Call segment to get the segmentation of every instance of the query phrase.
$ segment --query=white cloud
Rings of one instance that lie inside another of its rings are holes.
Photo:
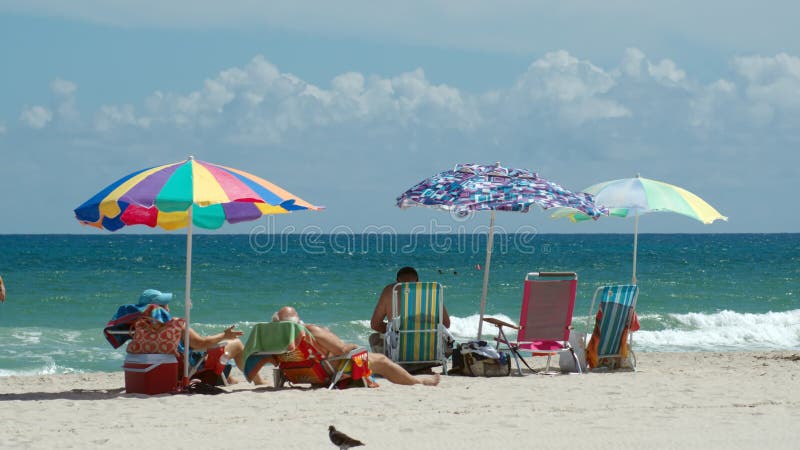
[[[284,72],[262,56],[211,75],[192,89],[155,91],[138,102],[125,103],[106,98],[106,105],[78,116],[73,126],[65,127],[59,108],[67,100],[78,106],[78,89],[72,81],[56,80],[51,84],[53,104],[26,107],[19,120],[42,132],[23,134],[28,148],[54,148],[53,142],[63,151],[54,156],[53,165],[75,165],[86,160],[99,161],[97,171],[78,181],[79,197],[124,170],[180,158],[189,153],[236,167],[258,167],[255,173],[286,178],[272,180],[280,184],[300,172],[314,183],[285,186],[294,192],[330,207],[330,216],[320,220],[345,223],[388,216],[384,207],[409,181],[409,173],[429,172],[460,162],[501,161],[509,166],[530,167],[572,189],[606,178],[641,173],[691,188],[736,220],[737,231],[759,230],[746,210],[736,211],[726,189],[740,178],[713,174],[748,173],[748,177],[763,180],[776,190],[788,190],[784,180],[792,178],[798,162],[795,153],[788,152],[800,139],[797,127],[797,57],[786,55],[741,57],[732,61],[733,70],[706,82],[671,60],[649,58],[639,49],[629,48],[616,65],[606,66],[561,50],[537,57],[515,81],[486,92],[471,93],[449,84],[432,82],[422,69],[386,76],[349,72],[334,76],[328,83],[312,83],[302,76]],[[19,151],[17,158],[36,167],[33,157]],[[356,194],[364,207],[354,211],[351,202]],[[12,184],[0,178],[0,191]],[[69,198],[70,204],[83,199]]]
[[[666,84],[678,84],[686,79],[686,73],[682,70],[678,68],[674,61],[668,59],[664,59],[656,63],[648,63],[648,73],[658,82]]]
[[[34,129],[40,129],[46,126],[52,120],[53,116],[52,112],[48,109],[42,106],[37,105],[35,106],[25,108],[19,118],[28,126]]]
[[[75,93],[77,88],[76,84],[70,81],[57,78],[51,82],[51,90],[56,94],[60,96],[69,96]]]
[[[104,132],[109,132],[121,126],[130,126],[142,128],[148,128],[150,124],[149,118],[137,117],[134,107],[130,105],[113,106],[103,105],[95,116],[94,122],[94,126],[97,131]]]
[[[55,107],[58,118],[67,123],[75,123],[79,118],[79,113],[76,104],[76,99],[77,85],[70,81],[58,78],[50,83],[51,90],[55,97]]]
[[[155,91],[138,106],[134,104],[106,104],[93,113],[92,128],[107,135],[122,128],[211,133],[223,141],[249,146],[283,142],[287,137],[331,127],[364,128],[376,131],[395,129],[458,130],[463,133],[486,133],[495,127],[511,134],[533,122],[569,129],[634,118],[635,122],[606,123],[603,128],[629,131],[630,126],[646,127],[652,135],[671,140],[677,133],[665,133],[665,126],[722,130],[729,126],[739,130],[767,126],[777,119],[786,122],[800,111],[800,58],[785,54],[734,58],[735,77],[704,85],[693,80],[672,59],[651,60],[638,48],[626,48],[617,67],[604,68],[563,50],[548,53],[533,61],[511,86],[473,95],[446,84],[431,84],[422,68],[389,77],[369,76],[353,71],[334,76],[328,86],[315,85],[291,73],[283,72],[260,54],[242,66],[228,68],[205,80],[198,90],[186,92]],[[62,123],[79,124],[76,83],[56,78],[50,86],[55,97],[53,107],[37,106],[25,109],[19,118],[28,126],[41,129],[57,119]]]
[[[332,79],[330,88],[313,85],[292,74],[281,72],[260,54],[244,66],[225,69],[215,77],[204,81],[202,89],[185,94],[156,91],[145,100],[143,110],[139,112],[132,106],[104,106],[95,117],[96,129],[108,131],[116,127],[133,126],[137,127],[174,126],[184,130],[199,129],[212,129],[228,135],[227,139],[240,143],[279,142],[285,134],[301,131],[311,127],[363,121],[383,123],[416,124],[433,127],[469,129],[481,121],[478,112],[459,90],[445,85],[432,85],[421,69],[389,78],[371,77],[367,79],[362,74],[353,72],[340,75]]]
[[[629,48],[625,50],[620,67],[623,73],[631,77],[640,77],[642,69],[642,64],[645,60],[645,54],[637,48]]]
[[[526,111],[555,109],[566,125],[577,125],[592,120],[618,118],[630,115],[630,111],[623,105],[606,96],[616,84],[613,75],[587,61],[580,61],[564,50],[550,53],[532,63],[525,74],[519,78],[509,92],[509,103],[513,104],[514,108]]]
[[[746,94],[750,100],[764,107],[776,108],[798,112],[800,108],[800,58],[781,53],[773,57],[757,56],[739,57],[734,59],[733,65],[738,74],[747,81]]]
[[[724,115],[719,113],[726,110],[729,112],[737,110],[736,104],[739,100],[737,96],[737,90],[736,86],[733,82],[722,79],[711,84],[697,94],[695,98],[691,100],[692,115],[691,120],[691,126],[706,128],[719,127],[724,124]]]

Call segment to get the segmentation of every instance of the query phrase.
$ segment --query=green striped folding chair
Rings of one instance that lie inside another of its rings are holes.
[[[443,288],[438,282],[414,282],[412,283],[397,283],[393,289],[392,317],[389,330],[386,335],[387,340],[386,344],[387,354],[392,360],[401,365],[424,363],[430,363],[443,366],[443,373],[447,374],[447,366],[443,343],[446,331],[442,322],[444,301]]]
[[[636,359],[631,347],[632,341],[632,333],[627,332],[633,320],[638,293],[638,285],[611,285],[601,286],[595,291],[589,313],[587,324],[591,324],[593,314],[596,318],[595,327],[591,337],[597,342],[587,344],[587,349],[592,349],[596,346],[596,359],[594,365],[608,365],[613,369],[617,362],[625,358],[629,359],[631,366],[635,371]],[[594,305],[598,303],[598,310],[594,311]],[[591,366],[593,358],[589,357]]]

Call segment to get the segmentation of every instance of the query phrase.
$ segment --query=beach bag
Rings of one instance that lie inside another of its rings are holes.
[[[574,350],[576,356],[582,372],[587,371],[586,354],[586,349],[585,342],[586,334],[574,331],[570,331],[569,343]],[[559,367],[562,372],[571,373],[575,373],[579,372],[575,365],[575,361],[572,356],[572,352],[561,352],[559,355]]]
[[[506,352],[499,352],[485,341],[471,341],[469,342],[460,344],[454,349],[452,357],[452,369],[447,373],[477,377],[488,377],[509,376],[511,369],[510,355]]]
[[[149,316],[143,316],[136,320],[132,328],[133,334],[132,339],[127,348],[127,353],[142,354],[178,354],[178,347],[185,325],[185,319],[173,319],[167,322],[163,323]]]

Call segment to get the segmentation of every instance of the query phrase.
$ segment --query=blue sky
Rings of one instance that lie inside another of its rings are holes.
[[[656,213],[641,220],[641,232],[799,232],[800,211],[793,200],[800,172],[800,35],[792,22],[800,13],[795,2],[666,2],[610,1],[522,2],[518,1],[338,2],[170,1],[0,1],[0,233],[93,233],[75,222],[71,210],[113,180],[142,167],[180,160],[191,154],[201,159],[244,169],[268,179],[311,202],[326,206],[325,212],[286,215],[274,219],[277,228],[317,225],[324,230],[390,225],[407,232],[415,226],[460,226],[443,213],[419,209],[402,211],[393,206],[396,196],[422,179],[461,162],[493,163],[530,169],[575,191],[603,180],[641,175],[682,186],[707,200],[731,220],[706,226],[683,217]],[[532,225],[541,232],[631,232],[632,221],[611,219],[577,225],[548,219],[544,212],[500,215],[497,222],[509,231]],[[223,232],[248,232],[254,223],[223,228]],[[483,226],[488,219],[479,215],[465,226]]]

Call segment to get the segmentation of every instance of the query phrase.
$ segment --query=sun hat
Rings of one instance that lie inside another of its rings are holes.
[[[173,293],[163,293],[155,289],[146,289],[140,296],[139,300],[138,305],[143,305],[152,304],[165,305],[169,303],[173,297]]]

